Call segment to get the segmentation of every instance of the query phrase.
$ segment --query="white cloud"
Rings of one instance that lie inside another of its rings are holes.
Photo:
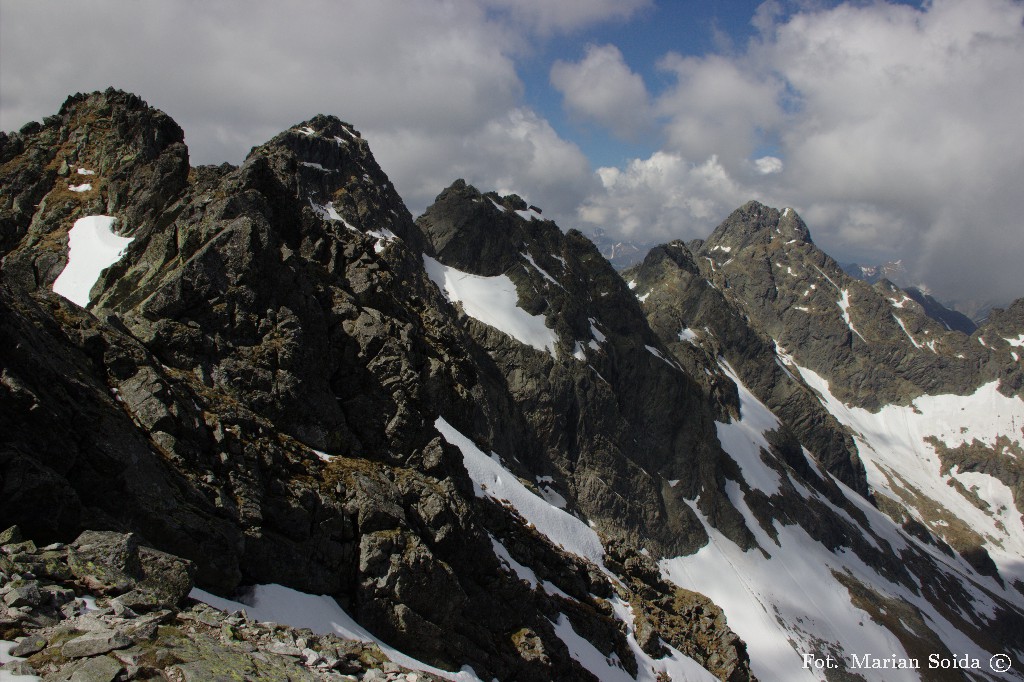
[[[511,55],[520,40],[486,17],[484,9],[470,0],[406,2],[367,0],[340,3],[324,0],[284,3],[229,0],[213,3],[189,3],[186,11],[173,4],[98,0],[88,3],[34,3],[3,3],[3,101],[0,114],[5,129],[54,112],[67,93],[115,87],[133,91],[173,116],[186,131],[194,160],[201,162],[239,161],[249,148],[286,127],[317,113],[334,113],[362,128],[410,128],[428,136],[475,127],[519,105],[523,89]]]
[[[699,58],[670,54],[662,60],[661,67],[675,76],[677,83],[657,99],[657,112],[668,120],[666,131],[668,148],[690,158],[704,159],[715,153],[728,168],[735,168],[746,161],[758,145],[760,131],[777,127],[784,118],[779,99],[783,84],[771,74],[762,73],[744,61],[716,55]]]
[[[564,96],[563,105],[568,112],[583,119],[588,119],[606,127],[619,137],[631,138],[651,126],[653,122],[648,93],[642,78],[627,66],[619,49],[611,45],[589,45],[586,50],[585,57],[579,62],[556,61],[551,70],[551,83]]]
[[[623,236],[651,241],[705,237],[725,215],[751,197],[748,189],[739,185],[714,155],[701,164],[692,164],[678,153],[658,152],[646,159],[635,159],[623,169],[605,167],[598,170],[602,183],[602,191],[589,197],[578,210],[581,220]]]
[[[421,212],[443,188],[456,178],[463,178],[483,191],[498,190],[515,192],[544,210],[544,214],[566,227],[573,226],[575,207],[597,187],[597,181],[583,152],[574,144],[561,139],[550,125],[529,108],[517,108],[487,121],[471,130],[464,130],[444,135],[424,136],[414,129],[371,131],[368,135],[379,163],[384,167],[414,214]]]
[[[193,163],[241,162],[248,150],[286,128],[317,113],[332,113],[354,124],[367,137],[378,160],[414,212],[422,210],[450,182],[461,176],[487,190],[499,187],[514,188],[550,211],[573,217],[577,203],[598,183],[579,147],[560,138],[547,122],[522,105],[523,86],[514,59],[530,36],[488,14],[488,3],[471,0],[425,0],[411,3],[394,0],[307,0],[291,3],[227,0],[189,3],[186,11],[173,4],[96,0],[92,2],[41,3],[3,3],[0,126],[8,130],[55,112],[68,93],[116,87],[135,92],[173,117],[184,128]],[[566,30],[609,18],[627,16],[645,3],[584,2],[519,4],[507,10],[542,23],[538,30]]]
[[[1016,208],[1024,176],[1024,133],[1018,113],[1024,109],[1024,34],[1022,5],[1004,0],[968,2],[937,0],[921,10],[895,5],[841,6],[826,12],[799,14],[776,29],[776,41],[763,47],[763,55],[798,94],[798,109],[782,138],[789,181],[802,202],[849,206],[844,216],[817,228],[835,238],[837,248],[864,245],[864,235],[878,235],[880,244],[897,244],[913,252],[923,278],[941,295],[951,295],[963,288],[985,288],[1001,298],[1024,295],[1024,274],[1010,263],[1024,259],[1019,236],[1024,223]]]
[[[483,0],[484,4],[492,8],[506,12],[519,22],[542,34],[574,31],[601,22],[612,20],[626,20],[638,11],[652,5],[652,0]]]
[[[771,156],[765,156],[754,160],[754,166],[759,173],[766,175],[782,172],[784,165],[782,160],[777,157]]]

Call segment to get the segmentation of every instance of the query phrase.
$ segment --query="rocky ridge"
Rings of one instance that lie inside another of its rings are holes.
[[[535,534],[516,535],[523,522],[514,511],[476,496],[459,454],[433,427],[439,414],[489,449],[525,458],[546,451],[530,432],[505,377],[425,271],[424,258],[433,252],[352,126],[330,117],[311,118],[255,149],[241,167],[189,167],[180,136],[146,132],[147,119],[160,131],[166,118],[131,95],[112,91],[70,98],[59,115],[2,140],[5,220],[3,307],[2,513],[39,543],[68,542],[84,529],[135,532],[143,543],[194,561],[198,585],[224,595],[246,585],[280,583],[313,594],[330,594],[374,634],[431,664],[452,670],[470,664],[479,675],[504,679],[589,679],[552,626],[561,612],[590,643],[635,671],[628,624],[615,617],[606,600],[616,594],[636,610],[650,601],[652,617],[643,640],[653,655],[662,655],[661,641],[675,643],[726,679],[751,679],[743,647],[720,618],[703,618],[706,601],[696,596],[673,602],[658,583],[636,592]],[[68,231],[78,218],[102,212],[113,214],[117,232],[132,239],[122,259],[99,275],[86,312],[49,290],[68,260]],[[543,556],[536,569],[563,597],[523,580],[495,552],[495,541],[520,562]],[[643,513],[621,520],[607,512],[603,525],[611,536],[636,537]],[[92,171],[90,188],[71,192],[62,166]],[[117,163],[134,164],[127,192]],[[624,545],[622,557],[636,556],[636,545]],[[570,509],[583,506],[569,493]]]

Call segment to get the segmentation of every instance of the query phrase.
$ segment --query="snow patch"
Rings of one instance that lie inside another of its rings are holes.
[[[661,561],[660,566],[664,577],[676,584],[705,594],[724,610],[730,625],[746,643],[754,673],[762,680],[820,680],[819,672],[803,667],[800,652],[814,652],[822,642],[835,643],[847,652],[905,655],[899,641],[888,631],[871,620],[869,615],[851,604],[847,589],[832,576],[832,570],[848,570],[863,582],[873,585],[882,579],[851,554],[834,555],[812,539],[799,526],[776,524],[780,548],[767,558],[759,551],[744,552],[712,526],[693,501],[686,501],[704,524],[711,541],[695,554]],[[756,524],[752,531],[767,536]],[[749,511],[741,500],[740,508],[747,515]],[[871,676],[868,670],[868,679],[885,679]]]
[[[77,185],[69,185],[68,189],[73,192],[80,193],[88,191],[92,189],[92,185],[88,183]]]
[[[329,173],[336,172],[334,169],[327,169],[322,165],[318,163],[301,161],[299,165],[312,168],[320,171]]]
[[[528,253],[525,252],[520,254],[523,258],[527,260],[536,271],[541,274],[543,278],[561,288],[565,289],[558,281],[545,270],[538,265],[532,256]]]
[[[518,295],[515,285],[507,275],[488,277],[470,274],[445,265],[425,254],[423,258],[427,274],[452,303],[460,302],[466,314],[514,338],[524,344],[549,353],[554,357],[557,340],[555,332],[547,327],[543,315],[531,315],[517,305]]]
[[[541,220],[543,219],[540,213],[533,209],[528,209],[526,210],[516,210],[515,213],[519,216],[525,220]]]
[[[723,358],[719,358],[719,365],[727,376],[737,385],[740,401],[740,420],[729,423],[716,422],[717,435],[724,451],[730,455],[739,465],[744,479],[751,487],[756,488],[769,495],[779,492],[781,488],[781,480],[778,472],[767,465],[761,458],[761,449],[771,453],[771,447],[763,433],[779,429],[780,423],[776,416],[747,389],[729,363]]]
[[[696,340],[698,336],[696,331],[686,327],[682,327],[678,335],[678,339],[681,341],[688,342],[692,344],[696,345]]]
[[[871,487],[899,500],[898,487],[909,484],[977,532],[985,541],[986,548],[1004,577],[1024,579],[1024,522],[1012,504],[1000,511],[1010,493],[1000,481],[984,474],[953,471],[945,476],[941,472],[941,462],[934,448],[924,438],[933,437],[951,449],[976,440],[992,448],[999,436],[1020,437],[1024,416],[1024,402],[1015,397],[1007,397],[999,393],[997,380],[984,385],[970,395],[928,395],[919,397],[909,406],[887,405],[876,413],[860,408],[847,406],[832,395],[828,381],[813,371],[796,365],[805,382],[820,394],[824,406],[842,423],[851,429]],[[992,506],[989,514],[980,509],[949,484],[954,478],[968,488],[977,487],[979,494]],[[989,588],[1016,602],[1021,601],[1013,589],[1006,593],[990,580]],[[918,517],[920,521],[928,525],[928,520]]]
[[[52,285],[52,290],[56,293],[84,308],[90,301],[90,291],[104,270],[120,260],[133,238],[122,237],[114,234],[112,228],[116,218],[111,216],[96,215],[79,218],[69,232],[68,255],[68,263]]]
[[[468,438],[440,417],[435,422],[435,427],[446,441],[462,452],[465,466],[473,483],[477,497],[488,497],[510,505],[542,534],[566,551],[592,562],[602,568],[604,551],[597,535],[586,523],[551,504],[529,490],[516,477],[493,458],[486,455]]]
[[[857,331],[853,325],[850,313],[849,290],[845,289],[841,289],[841,295],[837,303],[841,310],[843,318],[850,330],[854,332],[861,340],[866,342],[866,339]]]
[[[682,372],[683,370],[675,361],[667,357],[656,348],[649,345],[644,345],[647,351],[667,364],[671,367]]]
[[[399,239],[389,228],[382,228],[377,230],[370,230],[365,233],[375,238],[374,250],[376,254],[383,252],[387,243]]]
[[[903,321],[899,317],[894,314],[891,315],[896,321],[907,337],[914,346],[914,347],[919,349],[923,347],[922,344],[918,343],[914,338],[909,332]]]
[[[0,640],[0,668],[7,663],[26,660],[25,658],[12,656],[9,652],[18,644],[12,641]],[[16,675],[8,671],[0,669],[0,682],[39,682],[43,678],[33,675]]]
[[[329,202],[325,205],[321,205],[314,202],[310,198],[310,204],[316,213],[326,220],[329,220],[342,222],[345,227],[356,232],[360,231],[344,219],[333,206],[333,202]]]
[[[1024,347],[1024,332],[1015,338],[1003,338],[1009,345],[1016,347]]]

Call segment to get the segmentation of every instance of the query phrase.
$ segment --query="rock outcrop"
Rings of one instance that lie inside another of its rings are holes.
[[[138,544],[136,536],[106,531],[86,531],[70,545],[55,543],[39,549],[32,541],[19,541],[21,531],[16,525],[0,537],[0,639],[14,642],[7,654],[15,659],[0,668],[13,675],[36,675],[48,680],[122,681],[159,679],[182,681],[201,681],[232,678],[343,681],[360,679],[411,682],[437,680],[434,675],[397,666],[376,645],[252,620],[244,611],[228,614],[191,599],[193,565],[187,561]]]

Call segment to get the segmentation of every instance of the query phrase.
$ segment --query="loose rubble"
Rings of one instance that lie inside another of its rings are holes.
[[[134,535],[105,531],[85,531],[70,545],[56,543],[39,548],[15,526],[0,534],[0,640],[9,660],[0,669],[9,676],[53,682],[125,682],[133,680],[164,680],[170,682],[211,682],[216,680],[365,681],[428,682],[439,678],[426,672],[408,670],[390,661],[376,645],[250,619],[244,611],[228,614],[189,598],[195,569],[189,561],[140,545]]]

